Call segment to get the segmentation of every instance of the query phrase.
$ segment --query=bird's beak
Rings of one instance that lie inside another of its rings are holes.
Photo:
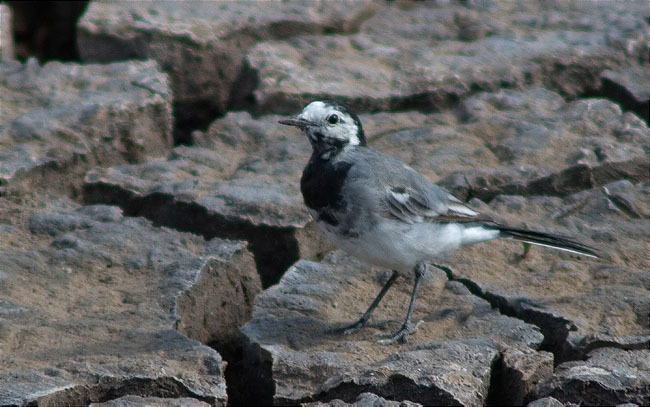
[[[280,120],[279,121],[278,123],[297,127],[301,130],[313,125],[315,124],[307,120],[297,117],[296,118],[292,118]]]

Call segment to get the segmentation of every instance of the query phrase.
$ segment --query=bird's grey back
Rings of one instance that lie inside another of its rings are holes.
[[[429,216],[446,213],[451,202],[459,202],[444,189],[432,183],[413,169],[392,157],[364,147],[356,147],[340,153],[336,159],[354,163],[348,173],[348,180],[345,186],[344,196],[353,197],[353,201],[365,207],[373,207],[378,212],[387,210],[381,206],[387,204],[386,200],[391,190],[417,196],[431,212]]]

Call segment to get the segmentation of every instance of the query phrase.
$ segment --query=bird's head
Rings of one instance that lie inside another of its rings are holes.
[[[278,121],[282,124],[295,126],[302,130],[308,138],[313,148],[315,153],[338,151],[342,150],[349,146],[365,146],[366,142],[363,129],[359,117],[345,105],[330,101],[314,101],[307,105],[297,117]]]

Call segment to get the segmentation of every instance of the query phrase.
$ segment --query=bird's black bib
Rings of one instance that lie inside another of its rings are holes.
[[[326,160],[314,155],[310,160],[303,173],[301,180],[301,190],[306,206],[311,209],[317,211],[319,215],[319,219],[333,226],[338,225],[339,221],[331,213],[331,211],[340,211],[345,209],[346,203],[341,194],[342,187],[349,171],[353,164],[348,162]]]

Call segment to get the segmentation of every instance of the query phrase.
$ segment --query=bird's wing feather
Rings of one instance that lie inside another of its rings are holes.
[[[431,182],[409,166],[402,166],[407,171],[402,171],[400,178],[387,180],[386,199],[389,215],[407,223],[463,221],[476,221],[479,214],[465,205],[443,188]]]
[[[350,169],[349,177],[348,193],[355,195],[355,202],[364,202],[371,206],[379,202],[378,212],[384,217],[396,219],[409,224],[427,222],[474,222],[484,220],[478,218],[479,214],[464,204],[443,188],[431,182],[412,168],[394,158],[372,150],[361,148],[349,152],[355,156],[349,159],[355,161],[355,165]]]
[[[476,221],[479,214],[465,205],[443,189],[431,184],[425,189],[416,189],[411,186],[407,187],[403,186],[394,186],[387,189],[385,197],[387,209],[385,216],[396,218],[406,223],[416,223],[437,221],[438,222],[467,222]]]

